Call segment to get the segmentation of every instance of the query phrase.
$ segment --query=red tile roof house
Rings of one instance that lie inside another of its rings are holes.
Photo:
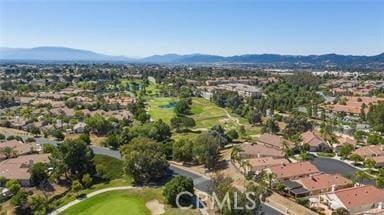
[[[0,150],[5,148],[8,147],[12,148],[13,149],[15,153],[12,157],[28,154],[39,151],[40,146],[34,143],[23,143],[19,141],[15,140],[9,140],[11,141],[0,142]],[[0,160],[3,160],[7,158],[2,154],[0,154]]]
[[[302,142],[302,144],[307,144],[310,146],[310,150],[311,152],[322,151],[329,149],[330,147],[324,140],[311,131],[307,131],[307,132],[301,134]]]
[[[264,133],[258,138],[257,143],[260,144],[270,147],[272,147],[278,150],[282,150],[284,148],[284,144],[286,144],[289,146],[287,147],[294,148],[295,146],[296,145],[292,142],[283,138],[283,137],[277,135],[266,133]]]
[[[333,192],[327,193],[321,197],[331,209],[335,210],[339,208],[344,208],[348,210],[352,214],[362,214],[367,211],[369,211],[375,208],[382,212],[376,214],[383,214],[384,212],[383,208],[384,200],[384,189],[379,189],[372,185],[368,185],[366,186],[360,186],[349,188],[344,189]]]
[[[384,156],[384,146],[382,145],[370,145],[368,146],[364,146],[355,150],[353,153],[357,154],[364,158],[371,157],[373,157]]]
[[[276,166],[289,163],[290,162],[286,159],[281,158],[275,159],[272,157],[262,157],[260,158],[256,158],[248,159],[249,163],[251,166],[251,168],[247,170],[250,171],[252,171],[256,173],[256,174],[262,171],[263,170],[273,166]]]
[[[49,154],[33,154],[29,155],[26,155],[20,156],[16,158],[8,159],[0,162],[0,176],[2,176],[8,179],[18,180],[22,186],[31,186],[30,176],[31,176],[30,170],[33,165],[39,162],[46,163],[50,162],[49,161]]]
[[[353,182],[350,180],[344,177],[339,174],[332,174],[320,173],[298,179],[296,182],[300,183],[305,189],[309,191],[309,195],[316,195],[322,193],[339,190],[340,189],[349,187],[353,186]]]
[[[257,158],[263,157],[282,158],[284,157],[284,155],[282,151],[277,149],[260,144],[247,144],[245,143],[241,145],[241,149],[240,156],[242,159]]]
[[[372,157],[372,158],[376,163],[376,165],[375,165],[377,168],[384,167],[384,156],[378,156],[376,157]]]
[[[275,175],[277,180],[283,181],[284,180],[292,180],[318,173],[320,172],[317,168],[317,167],[312,164],[308,161],[303,162],[293,163],[292,163],[275,166],[269,167],[269,171]]]

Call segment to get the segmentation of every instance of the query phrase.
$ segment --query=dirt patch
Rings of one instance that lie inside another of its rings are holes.
[[[160,215],[165,213],[164,204],[162,204],[157,200],[151,200],[146,203],[146,207],[150,210],[152,215]]]

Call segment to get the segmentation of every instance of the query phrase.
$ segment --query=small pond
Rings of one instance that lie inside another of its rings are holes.
[[[170,103],[163,105],[158,106],[163,109],[169,109],[177,107],[176,106],[176,102],[168,102]]]

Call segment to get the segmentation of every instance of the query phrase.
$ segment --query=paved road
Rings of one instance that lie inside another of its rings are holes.
[[[212,180],[210,178],[203,176],[197,174],[192,172],[187,171],[174,165],[171,165],[170,168],[176,175],[181,175],[192,178],[196,189],[201,191],[207,193],[210,191],[210,185],[212,184]],[[121,156],[119,151],[115,151],[102,147],[95,146],[91,146],[95,154],[101,154],[113,157],[121,160]],[[278,211],[267,205],[263,203],[262,206],[262,211],[267,215],[279,215],[282,214]]]
[[[350,177],[354,175],[355,171],[356,172],[360,170],[352,166],[341,161],[330,158],[320,157],[315,157],[311,162],[321,171],[326,173],[333,174],[339,173],[340,174],[344,176]],[[365,179],[362,183],[365,184],[375,184],[374,180]]]
[[[171,165],[170,168],[173,172],[173,173],[177,175],[181,175],[192,178],[194,182],[196,189],[206,193],[209,193],[210,189],[210,185],[212,184],[212,180],[210,178],[196,174],[197,173],[190,172],[180,168],[174,165]],[[119,151],[112,150],[104,147],[101,147],[92,145],[91,147],[95,154],[98,154],[105,155],[119,159],[121,159],[121,155]],[[263,203],[262,206],[262,211],[267,215],[278,215],[282,214],[282,213]],[[47,143],[56,145],[59,141],[54,141],[43,138],[36,138],[37,142],[42,144],[43,143]]]

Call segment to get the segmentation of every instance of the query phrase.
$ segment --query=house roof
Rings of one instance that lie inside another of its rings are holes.
[[[380,145],[368,145],[370,146],[365,146],[357,149],[353,152],[363,157],[380,156],[384,156],[384,147]]]
[[[19,141],[15,140],[8,140],[10,141],[1,142],[0,145],[0,149],[7,147],[9,147],[16,151],[16,153],[20,155],[24,154],[29,153],[32,151],[37,150],[38,146],[37,144],[33,143],[23,143]],[[0,155],[0,159],[3,158],[4,158],[3,155]]]
[[[315,166],[308,161],[305,162],[291,163],[283,165],[276,166],[270,167],[271,172],[275,174],[278,179],[289,178],[291,178],[303,176],[311,174],[318,173],[319,171],[316,166]]]
[[[375,160],[376,164],[383,164],[384,162],[384,155],[380,156],[374,157],[371,158],[374,160]]]
[[[252,167],[252,169],[253,171],[262,170],[269,167],[283,164],[287,164],[290,162],[286,159],[275,159],[272,157],[263,157],[259,158],[256,158],[248,159]]]
[[[334,184],[336,187],[345,186],[349,184],[353,184],[352,181],[346,178],[339,174],[331,174],[322,173],[311,176],[307,176],[296,181],[303,185],[306,189],[310,191],[321,190],[331,188]]]
[[[324,140],[319,137],[311,131],[307,131],[307,132],[301,134],[301,137],[303,141],[303,143],[310,144],[308,145],[316,147],[322,144],[324,144]]]
[[[30,178],[30,174],[29,170],[31,166],[32,165],[39,162],[46,163],[48,163],[49,159],[49,154],[30,154],[32,155],[28,155],[20,156],[16,158],[8,159],[1,162],[0,163],[0,175],[8,179],[23,180],[27,180]]]
[[[260,144],[242,144],[241,146],[242,152],[240,152],[240,155],[249,157],[253,157],[255,158],[264,156],[269,157],[284,157],[283,152],[280,150]]]
[[[375,186],[371,185],[366,185],[368,186],[363,186],[350,188],[339,190],[334,193],[347,209],[355,208],[369,204],[379,203],[380,202],[384,202],[384,190],[376,188]]]
[[[280,136],[272,134],[267,133],[263,133],[258,139],[257,142],[264,144],[273,145],[271,146],[277,147],[281,149],[283,148],[283,143],[285,142],[289,145],[287,146],[293,147],[294,145],[294,143],[288,140],[287,140]]]

